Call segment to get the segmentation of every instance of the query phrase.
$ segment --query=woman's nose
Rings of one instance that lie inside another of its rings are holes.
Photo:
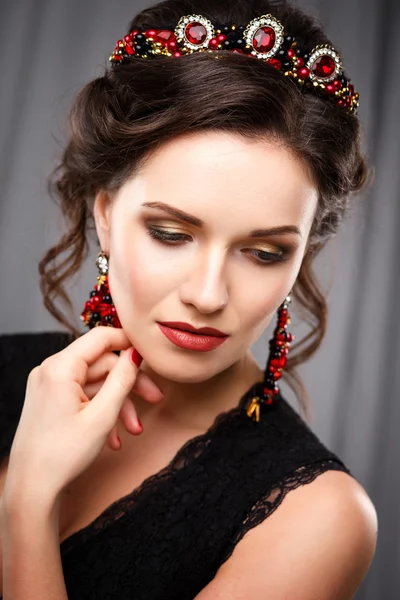
[[[196,258],[193,263],[193,267],[181,287],[181,302],[193,304],[198,308],[199,312],[209,313],[219,310],[224,307],[227,303],[229,295],[229,285],[227,279],[227,267],[225,254],[220,248]]]

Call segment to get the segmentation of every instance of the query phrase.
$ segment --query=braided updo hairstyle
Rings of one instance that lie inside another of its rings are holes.
[[[313,262],[330,238],[335,235],[354,195],[367,185],[369,171],[360,147],[360,122],[355,114],[351,115],[327,100],[301,90],[293,80],[284,76],[272,66],[248,56],[227,52],[223,60],[217,60],[209,53],[194,53],[180,58],[160,57],[146,59],[138,58],[115,68],[107,64],[103,76],[93,79],[80,90],[72,106],[69,117],[69,138],[59,162],[48,179],[49,194],[59,204],[68,228],[57,244],[47,251],[39,264],[40,282],[45,308],[77,338],[81,333],[54,304],[58,297],[73,313],[73,307],[65,288],[65,282],[78,271],[89,252],[89,235],[95,228],[92,210],[96,192],[101,189],[113,194],[139,169],[143,160],[162,144],[188,131],[218,130],[231,132],[253,139],[278,138],[308,166],[319,191],[318,208],[310,234],[308,248],[293,290],[293,297],[310,329],[306,336],[293,345],[283,375],[296,394],[304,411],[308,414],[309,400],[305,387],[295,368],[314,354],[325,336],[327,321],[327,302],[313,272]],[[142,11],[129,23],[126,34],[136,28],[146,30],[167,23],[177,23],[183,15],[200,14],[213,22],[245,24],[258,16],[270,13],[282,23],[286,32],[303,39],[307,52],[319,44],[333,44],[326,36],[320,23],[301,9],[282,0],[251,0],[231,2],[224,0],[165,0]],[[63,254],[63,260],[57,264],[57,258]]]

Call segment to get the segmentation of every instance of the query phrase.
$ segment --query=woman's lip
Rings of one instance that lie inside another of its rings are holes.
[[[189,324],[184,322],[157,322],[160,324],[168,327],[186,332],[200,334],[209,336],[220,337],[228,337],[228,335],[221,331],[214,328],[204,327],[200,328],[196,328]]]
[[[222,337],[210,336],[188,332],[172,328],[159,323],[158,325],[163,334],[173,343],[177,346],[190,350],[205,352],[215,349],[223,343],[229,336]]]

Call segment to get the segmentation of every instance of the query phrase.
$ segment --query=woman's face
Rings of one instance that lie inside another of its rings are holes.
[[[104,192],[97,194],[94,209],[97,231],[102,249],[109,254],[109,282],[111,294],[123,329],[153,371],[166,379],[184,383],[195,383],[209,379],[242,360],[252,344],[258,339],[291,289],[299,272],[317,205],[317,190],[303,165],[284,147],[268,141],[251,141],[234,134],[222,132],[197,132],[173,140],[157,150],[147,162],[141,172],[124,185],[112,201]],[[230,335],[224,343],[212,351],[201,352],[180,348],[165,337],[158,325],[160,321],[182,321],[197,327],[214,327]],[[251,236],[252,230],[289,227],[292,231]],[[168,206],[190,216],[194,223],[167,212]],[[151,233],[156,236],[169,234],[174,241],[153,239]]]

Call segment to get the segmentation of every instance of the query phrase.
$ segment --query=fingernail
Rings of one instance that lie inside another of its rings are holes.
[[[131,359],[137,367],[139,367],[143,359],[142,357],[134,347],[131,352]]]
[[[120,448],[122,444],[121,440],[119,436],[117,436],[117,438]]]
[[[142,430],[143,428],[143,426],[139,418],[137,418],[138,423],[141,428]]]

